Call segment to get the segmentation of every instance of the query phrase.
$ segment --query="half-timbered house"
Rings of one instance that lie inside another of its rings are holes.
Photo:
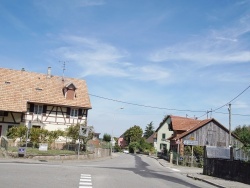
[[[89,109],[91,109],[91,105],[85,80],[72,78],[68,78],[59,76],[55,76],[51,74],[51,68],[49,67],[46,74],[25,71],[24,69],[20,70],[15,70],[3,68],[0,68],[0,136],[5,136],[9,128],[23,124],[23,125],[43,128],[49,130],[64,130],[73,124],[86,124],[88,112]]]

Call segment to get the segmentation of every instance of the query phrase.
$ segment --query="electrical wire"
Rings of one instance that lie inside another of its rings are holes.
[[[250,85],[239,94],[227,103],[211,111],[214,112],[228,105],[233,101],[236,99],[240,96],[246,91],[250,88]]]
[[[168,108],[160,107],[145,105],[133,103],[122,101],[114,99],[112,99],[96,95],[88,93],[91,96],[103,99],[108,100],[115,102],[124,103],[122,104],[127,104],[131,105],[144,107],[149,108],[151,108],[163,110],[181,111],[188,112],[207,112],[204,110],[205,111],[200,110],[196,110],[182,109]]]
[[[189,112],[195,112],[204,113],[204,114],[198,117],[198,119],[208,114],[209,113],[215,112],[216,113],[227,114],[229,113],[217,112],[216,111],[228,105],[232,102],[239,97],[250,88],[250,85],[246,88],[240,93],[235,97],[225,104],[213,110],[208,111],[202,110],[196,110],[182,109],[168,108],[160,107],[145,105],[134,103],[112,99],[96,95],[89,93],[87,93],[91,96],[103,99],[121,103],[126,104],[137,106],[149,108],[164,110],[176,111]],[[250,116],[250,115],[238,114],[233,114],[231,115],[246,116]]]

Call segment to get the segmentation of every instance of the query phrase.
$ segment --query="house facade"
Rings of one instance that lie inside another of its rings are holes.
[[[170,141],[166,139],[169,138],[171,135],[172,137],[173,131],[170,131],[169,128],[170,121],[169,118],[165,117],[158,127],[155,132],[156,132],[156,148],[157,152],[161,152],[166,149],[167,150],[171,149],[170,148]]]
[[[117,143],[118,145],[119,146],[123,149],[124,148],[128,146],[128,145],[124,137],[124,134],[122,134],[118,139]]]
[[[170,147],[172,151],[178,152],[181,154],[185,153],[184,152],[184,147],[187,145],[208,146],[227,147],[231,146],[236,148],[240,148],[244,145],[243,144],[236,135],[232,134],[231,135],[231,143],[229,143],[229,136],[230,138],[229,130],[217,121],[218,120],[212,119],[206,119],[204,120],[197,120],[198,122],[191,128],[181,134],[175,134],[171,137],[169,138],[170,142]],[[178,146],[179,143],[179,147]]]
[[[174,138],[179,135],[185,132],[195,126],[199,121],[200,120],[184,117],[169,115],[167,115],[160,124],[156,131],[157,133],[157,151],[160,152],[165,149],[170,150],[172,150],[172,146],[171,141],[174,142],[171,140],[168,139],[170,138]]]
[[[0,136],[6,136],[7,132],[12,126],[25,125],[28,127],[32,127],[43,128],[51,131],[54,130],[64,130],[70,126],[77,123],[86,125],[88,113],[88,110],[92,108],[88,94],[87,85],[85,81],[83,80],[72,78],[67,78],[51,75],[51,68],[49,67],[46,74],[37,73],[25,71],[24,69],[20,70],[15,70],[3,68],[0,68]]]

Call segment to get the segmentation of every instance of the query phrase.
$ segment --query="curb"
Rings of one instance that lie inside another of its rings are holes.
[[[215,186],[219,188],[227,188],[225,187],[220,185],[212,182],[211,181],[196,177],[192,175],[187,174],[187,177],[197,180],[205,182],[211,185]]]

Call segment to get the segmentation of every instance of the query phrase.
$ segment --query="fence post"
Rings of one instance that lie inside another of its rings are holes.
[[[206,146],[204,146],[203,155],[203,174],[206,175],[207,173],[207,159],[206,150]]]
[[[171,150],[170,155],[170,163],[172,166],[173,162],[173,152]]]

